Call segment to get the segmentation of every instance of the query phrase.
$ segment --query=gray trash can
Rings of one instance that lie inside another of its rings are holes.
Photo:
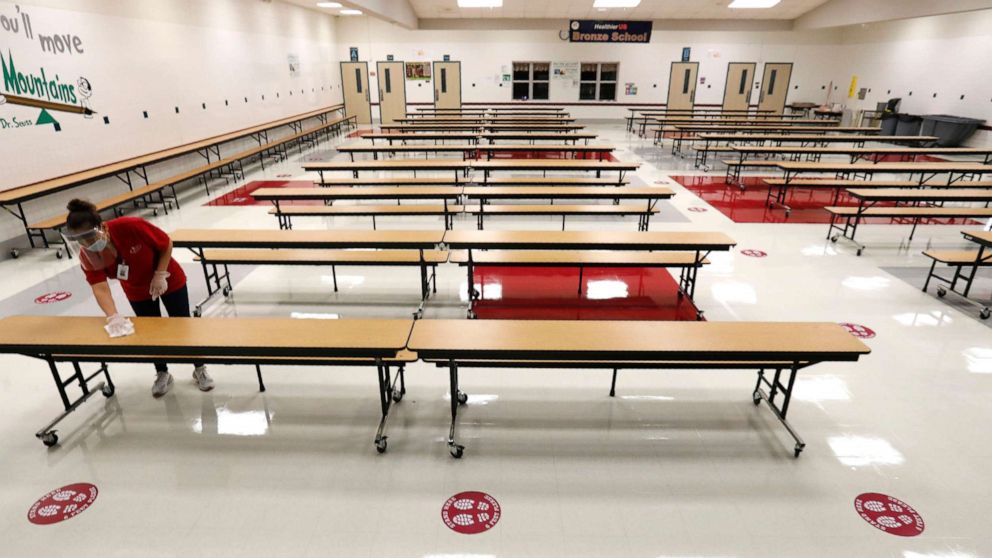
[[[957,147],[970,137],[985,120],[947,115],[927,115],[922,118],[921,135],[938,136],[937,145],[944,147]]]
[[[881,116],[880,133],[881,135],[888,136],[896,135],[896,130],[898,122],[898,116],[894,113],[883,113]]]
[[[905,136],[913,136],[920,135],[920,133],[922,122],[922,118],[919,116],[907,114],[899,114],[896,129],[896,135]]]

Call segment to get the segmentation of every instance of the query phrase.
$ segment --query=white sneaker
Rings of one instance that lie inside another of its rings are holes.
[[[173,385],[173,378],[169,372],[166,371],[162,372],[157,372],[156,378],[152,388],[152,395],[157,398],[166,394]]]
[[[214,382],[207,372],[205,366],[201,366],[194,369],[193,378],[199,389],[205,392],[212,390],[214,387]]]

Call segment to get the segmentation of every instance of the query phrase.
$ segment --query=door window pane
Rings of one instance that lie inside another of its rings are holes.
[[[741,78],[739,86],[739,94],[744,95],[746,91],[747,87],[747,80],[749,69],[745,68],[741,74]]]
[[[356,83],[357,93],[363,93],[362,77],[361,72],[359,68],[355,68],[355,79]]]
[[[391,93],[391,85],[390,70],[391,69],[387,68],[384,70],[385,90],[386,93]]]
[[[447,93],[446,68],[442,67],[440,72],[441,86],[441,93]]]
[[[773,69],[771,72],[769,81],[768,86],[768,94],[773,96],[777,74],[777,70]]]

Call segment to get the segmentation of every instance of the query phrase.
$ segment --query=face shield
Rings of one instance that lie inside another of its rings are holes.
[[[109,244],[109,235],[102,229],[98,227],[88,230],[71,232],[63,235],[68,249],[78,254],[81,264],[84,269],[95,271],[105,269],[115,262],[117,254]]]

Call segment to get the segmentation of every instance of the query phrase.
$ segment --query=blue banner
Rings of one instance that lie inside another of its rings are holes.
[[[652,21],[613,21],[591,20],[570,20],[569,42],[623,43],[649,43],[651,37]]]

